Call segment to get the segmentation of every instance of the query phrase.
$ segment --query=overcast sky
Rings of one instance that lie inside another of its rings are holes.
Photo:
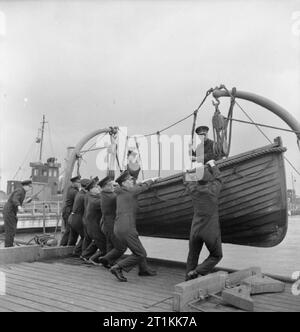
[[[50,144],[48,129],[46,133],[45,158],[54,154],[62,163],[68,146],[76,144],[82,136],[95,129],[112,125],[127,126],[130,134],[141,134],[155,131],[191,113],[199,104],[208,89],[223,83],[227,86],[259,94],[272,100],[284,107],[299,120],[300,106],[300,1],[171,1],[0,1],[0,99],[1,121],[1,189],[6,190],[6,181],[12,178],[32,147],[18,178],[29,177],[28,162],[37,159],[38,146],[33,144],[43,113],[49,122],[53,149]],[[254,127],[242,124],[234,124],[232,155],[267,144],[266,140]],[[288,151],[286,155],[296,167],[300,170],[300,154],[297,148],[295,135],[270,129],[263,129],[271,139],[280,135]],[[256,121],[287,128],[281,120],[267,111],[242,100],[240,103]],[[213,109],[210,100],[199,115],[199,123],[210,124]],[[190,134],[191,120],[168,133]],[[86,172],[95,175],[95,162],[90,156],[85,164]],[[286,166],[288,186],[291,187],[291,167]],[[235,118],[245,119],[243,114],[236,108]],[[298,194],[300,193],[300,177],[295,175]],[[228,113],[225,102],[224,113]]]

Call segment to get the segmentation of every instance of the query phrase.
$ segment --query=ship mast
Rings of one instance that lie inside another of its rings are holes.
[[[45,123],[46,123],[45,119],[45,115],[43,115],[42,125],[41,132],[40,150],[39,157],[39,162],[42,162],[42,159],[43,145],[44,131],[45,127]]]

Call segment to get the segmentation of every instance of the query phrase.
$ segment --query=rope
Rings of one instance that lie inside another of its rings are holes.
[[[300,132],[299,131],[295,131],[290,129],[280,128],[282,127],[277,127],[269,125],[267,125],[259,123],[255,123],[238,119],[231,118],[231,122],[232,121],[248,124],[255,125],[257,126],[269,128],[283,131],[290,132],[297,134],[300,134]],[[224,118],[227,119],[229,118]]]
[[[34,140],[30,147],[27,153],[25,158],[17,170],[13,178],[13,180],[15,180],[18,174],[24,165],[29,156],[30,153],[32,149],[35,144],[35,142]]]
[[[128,147],[128,144],[129,136],[126,136],[125,146],[124,150],[123,159],[122,165],[123,163],[123,168],[126,169],[126,155]]]
[[[81,154],[82,156],[88,152],[99,150],[107,148],[105,147],[100,147],[93,149],[93,148],[96,144],[98,142],[94,142],[88,149],[84,150],[81,151]],[[100,137],[100,140],[104,138],[105,137],[107,133],[103,133]]]
[[[160,133],[158,130],[157,134],[158,146],[158,152],[159,162],[158,173],[158,177],[162,176],[161,175],[161,146],[160,137]]]
[[[193,116],[194,116],[194,113],[199,111],[202,106],[208,97],[214,90],[213,88],[212,88],[207,91],[205,96],[195,111],[192,113],[170,125],[158,131],[144,135],[138,136],[134,136],[138,138],[141,137],[148,137],[157,135],[158,132],[161,133],[183,122]],[[128,136],[131,137],[133,136]]]
[[[274,153],[281,153],[286,151],[286,148],[282,147],[272,147],[274,148],[269,148],[261,149],[260,151],[256,152],[246,155],[235,158],[229,159],[224,159],[220,161],[218,161],[215,163],[221,167],[219,168],[222,168],[230,166],[240,162],[256,158],[257,157],[265,154]]]
[[[135,140],[136,146],[138,153],[141,170],[142,174],[143,181],[145,179],[143,167],[141,155],[138,142],[136,137],[134,138]]]
[[[236,88],[234,88],[234,97],[232,98],[231,99],[230,107],[228,112],[229,124],[229,135],[227,151],[227,157],[230,153],[232,140],[232,131],[233,121],[232,123],[233,110],[236,102],[235,97],[236,92]],[[227,121],[227,125],[228,127],[228,123]]]
[[[256,127],[268,141],[272,144],[272,142],[269,138],[260,128],[247,113],[241,106],[237,101],[236,104],[242,111],[246,116]],[[284,158],[286,161],[299,176],[300,176],[300,173],[292,163],[287,157],[284,157]],[[230,91],[224,86],[223,87],[229,95],[233,98],[233,97]]]
[[[49,122],[47,122],[47,125],[49,137],[51,151],[53,155],[54,157],[55,155],[54,150],[52,142],[51,132]]]

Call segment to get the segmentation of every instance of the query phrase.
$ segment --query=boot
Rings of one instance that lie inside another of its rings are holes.
[[[148,269],[144,271],[141,271],[137,274],[140,276],[145,276],[143,277],[152,276],[156,276],[157,274],[157,272],[153,270]]]
[[[100,264],[101,264],[106,268],[108,269],[112,267],[111,266],[107,259],[103,258],[105,257],[100,257],[98,260]]]
[[[195,279],[199,276],[196,270],[191,270],[193,271],[188,272],[186,276],[185,281],[187,281]]]
[[[110,268],[110,272],[114,275],[115,275],[117,279],[121,282],[127,282],[127,278],[125,278],[122,272],[122,270],[118,265],[114,265],[114,266]]]

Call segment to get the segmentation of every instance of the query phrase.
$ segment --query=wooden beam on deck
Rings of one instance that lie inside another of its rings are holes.
[[[185,311],[189,309],[189,303],[196,300],[209,295],[210,294],[215,294],[221,292],[225,288],[225,284],[228,273],[220,271],[206,276],[201,277],[185,282],[175,285],[175,290],[173,300],[173,310],[178,312]]]

